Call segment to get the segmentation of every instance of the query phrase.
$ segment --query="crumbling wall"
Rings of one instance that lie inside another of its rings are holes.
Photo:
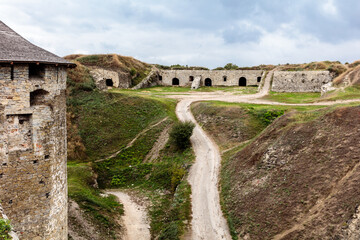
[[[196,76],[201,76],[202,80],[200,84],[201,86],[205,86],[205,79],[210,78],[212,86],[239,86],[240,78],[246,78],[246,86],[258,86],[261,80],[263,72],[262,70],[163,70],[160,72],[161,80],[160,84],[165,86],[169,86],[173,85],[173,79],[175,78],[179,79],[179,86],[191,86],[192,82]]]
[[[113,86],[111,87],[120,88],[129,88],[131,84],[131,78],[130,74],[126,74],[126,73],[108,70],[101,68],[91,67],[90,72],[95,81],[96,86],[101,90],[104,90],[111,86],[106,86],[106,81],[107,79],[112,81],[113,82]]]
[[[28,79],[28,65],[14,65],[13,80],[10,73],[11,66],[0,65],[0,190],[0,200],[3,207],[15,228],[20,234],[20,239],[67,239],[67,189],[66,156],[66,99],[65,95],[66,85],[66,71],[65,67],[45,66],[44,78]]]
[[[159,84],[159,70],[157,68],[153,67],[151,71],[147,76],[147,77],[143,79],[140,83],[133,87],[132,89],[138,89],[150,87],[155,86]]]
[[[273,77],[272,87],[272,91],[279,92],[321,92],[321,86],[328,83],[332,81],[332,77],[329,71],[299,71],[295,72],[287,71],[275,71]]]

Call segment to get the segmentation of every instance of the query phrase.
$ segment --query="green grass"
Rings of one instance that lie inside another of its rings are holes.
[[[90,160],[105,157],[123,147],[141,131],[151,124],[156,122],[167,116],[169,112],[173,113],[175,108],[175,102],[166,100],[158,101],[151,99],[147,99],[124,94],[112,93],[104,93],[96,91],[90,92],[80,92],[69,100],[68,105],[71,111],[77,116],[76,123],[79,128],[79,133],[86,148],[86,153]]]
[[[262,99],[285,103],[310,103],[315,101],[319,99],[320,97],[320,93],[284,93],[272,92],[272,90],[269,94]]]
[[[116,227],[118,227],[114,217],[124,213],[123,206],[117,201],[115,196],[111,195],[107,197],[102,197],[99,190],[92,187],[95,182],[95,177],[93,172],[89,163],[80,163],[68,162],[68,189],[69,197],[77,202],[81,208],[85,210],[92,218],[92,221],[97,223],[105,232],[109,232],[113,235]]]
[[[200,89],[193,90],[189,87],[181,87],[175,86],[177,87],[169,86],[153,86],[155,87],[150,87],[148,88],[135,90],[117,89],[112,90],[112,91],[119,92],[133,92],[146,94],[165,95],[169,94],[170,93],[178,93],[199,92],[214,92],[219,91],[228,92],[232,92],[240,94],[253,94],[257,92],[257,87],[225,87],[227,86],[221,87],[205,87],[205,86],[198,88]]]
[[[327,98],[325,95],[325,98],[320,100],[321,101],[329,101],[340,100],[359,99],[360,102],[360,86],[358,85],[355,86],[352,86],[348,87],[343,90],[339,90],[335,92],[331,92],[327,94],[328,96]]]
[[[258,111],[263,110],[270,110],[268,109],[279,110],[288,111],[290,110],[305,111],[323,108],[327,106],[310,105],[308,106],[301,106],[281,105],[259,104],[241,103],[234,103],[218,101],[205,101],[210,103],[215,106],[228,107],[240,107],[248,109],[254,109]]]

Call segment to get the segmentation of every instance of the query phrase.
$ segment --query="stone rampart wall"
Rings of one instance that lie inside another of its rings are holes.
[[[275,71],[274,73],[272,85],[272,91],[279,92],[321,92],[321,86],[332,81],[332,77],[329,71],[299,71],[295,72],[287,71]]]
[[[245,82],[246,86],[252,85],[255,86],[259,85],[263,72],[264,71],[258,70],[163,70],[160,71],[161,81],[160,80],[161,85],[168,86],[174,85],[173,83],[173,79],[179,79],[179,86],[191,86],[192,80],[196,77],[201,77],[200,86],[206,86],[206,79],[209,78],[212,86],[239,86],[239,82],[241,78],[245,78],[246,80]]]

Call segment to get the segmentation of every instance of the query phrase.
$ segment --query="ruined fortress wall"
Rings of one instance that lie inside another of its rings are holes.
[[[106,83],[105,84],[106,79],[111,79],[113,83],[113,87],[120,88],[129,88],[131,84],[131,78],[130,74],[115,71],[107,70],[102,68],[90,67],[90,73],[94,79],[97,86],[100,90],[106,89],[107,88]]]
[[[11,78],[11,65],[0,65],[0,200],[4,209],[21,239],[67,239],[67,189],[66,156],[66,69],[62,67],[45,66],[44,77],[29,79],[28,65],[14,65],[13,80]]]
[[[287,71],[275,71],[274,73],[272,87],[272,91],[279,92],[321,92],[321,86],[327,83],[332,81],[332,77],[328,71],[299,71],[295,72]]]
[[[169,86],[173,85],[173,79],[175,78],[179,79],[179,86],[190,86],[192,82],[190,80],[190,76],[195,77],[201,76],[200,86],[205,86],[205,78],[211,78],[211,86],[239,86],[239,81],[242,77],[246,78],[246,86],[252,85],[256,86],[259,85],[258,78],[261,78],[263,71],[261,70],[163,70],[159,72],[161,77],[162,77],[161,84],[165,86]],[[226,79],[223,78],[226,77]]]

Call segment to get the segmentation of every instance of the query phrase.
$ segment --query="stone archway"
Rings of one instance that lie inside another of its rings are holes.
[[[210,78],[206,78],[204,83],[206,87],[207,86],[212,86],[212,80]]]
[[[241,77],[239,80],[239,86],[247,86],[247,79],[245,77]]]
[[[179,79],[177,78],[173,78],[172,81],[172,85],[175,86],[179,86]]]

